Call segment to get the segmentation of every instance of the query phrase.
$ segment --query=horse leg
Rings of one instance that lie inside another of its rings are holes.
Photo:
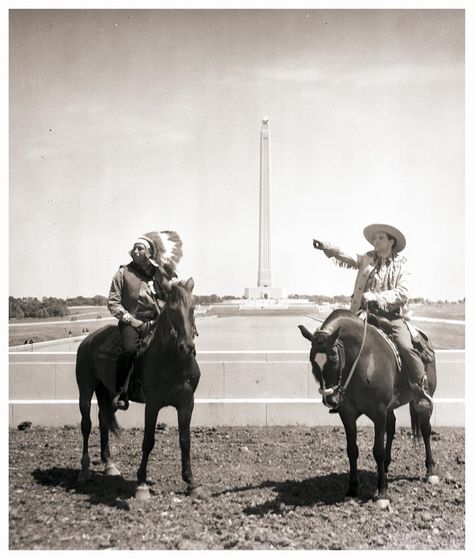
[[[82,418],[81,419],[81,429],[83,440],[83,445],[81,463],[81,469],[78,481],[81,483],[87,481],[90,477],[90,461],[88,449],[89,443],[89,439],[92,425],[90,417],[91,403],[92,397],[94,390],[94,386],[92,383],[88,385],[81,384],[79,387],[80,392],[79,399],[79,406]]]
[[[141,499],[146,499],[150,498],[149,490],[146,482],[147,466],[149,456],[155,444],[155,431],[159,408],[156,404],[148,403],[145,404],[145,419],[144,436],[142,446],[142,459],[137,474],[138,486],[136,490],[135,497]]]
[[[352,415],[346,415],[341,412],[340,415],[345,429],[347,448],[347,452],[350,466],[349,487],[345,497],[358,497],[359,477],[357,467],[357,462],[359,454],[357,443],[357,429],[356,418]]]
[[[387,414],[386,430],[387,434],[387,439],[386,441],[385,452],[384,469],[387,474],[388,469],[391,462],[391,453],[393,440],[394,438],[396,422],[396,418],[393,410],[389,410]]]
[[[385,469],[385,437],[387,421],[387,413],[385,409],[379,410],[374,419],[374,436],[373,455],[377,465],[378,481],[377,503],[380,508],[385,508],[388,506],[389,502],[386,495],[387,491],[387,477]]]
[[[199,484],[194,481],[192,473],[190,455],[190,425],[194,404],[193,398],[188,402],[180,406],[177,411],[178,411],[179,441],[181,451],[182,465],[182,478],[188,485],[187,490],[188,494],[192,494]]]
[[[104,465],[104,475],[111,476],[119,476],[122,474],[120,472],[113,462],[111,458],[110,450],[109,445],[109,429],[107,424],[104,418],[104,412],[99,404],[99,424],[100,434],[101,456],[101,461]]]
[[[439,480],[438,476],[434,474],[435,467],[435,463],[432,455],[431,446],[431,433],[430,412],[421,412],[423,413],[418,413],[420,425],[420,428],[424,442],[425,448],[425,464],[427,472],[426,477],[427,481],[432,484],[438,484]]]

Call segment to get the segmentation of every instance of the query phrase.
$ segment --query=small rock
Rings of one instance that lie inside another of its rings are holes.
[[[30,421],[23,421],[25,422],[21,422],[18,426],[18,430],[21,431],[28,431],[30,428],[32,424]]]

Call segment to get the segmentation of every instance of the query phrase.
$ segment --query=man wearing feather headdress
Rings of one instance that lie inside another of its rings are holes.
[[[113,404],[119,409],[128,409],[128,399],[125,388],[133,362],[143,335],[153,327],[160,312],[166,301],[170,282],[176,275],[176,266],[182,255],[182,243],[178,235],[172,231],[150,232],[140,236],[136,239],[129,253],[132,259],[131,263],[121,266],[112,279],[108,300],[108,307],[112,315],[119,320],[118,326],[122,341],[123,349],[117,360],[117,393]]]
[[[313,240],[313,247],[323,251],[326,256],[339,266],[358,270],[350,310],[356,314],[363,308],[369,308],[372,313],[390,321],[392,338],[396,344],[408,374],[410,384],[416,396],[415,405],[418,409],[432,409],[432,401],[426,389],[426,381],[424,365],[419,355],[413,346],[410,331],[405,320],[408,316],[407,309],[408,297],[408,271],[405,257],[399,254],[406,246],[405,236],[396,228],[385,224],[372,224],[364,228],[363,234],[367,240],[375,249],[362,255],[351,256],[336,246],[324,241]]]

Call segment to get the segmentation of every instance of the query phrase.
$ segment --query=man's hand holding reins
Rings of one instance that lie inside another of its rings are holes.
[[[141,328],[144,322],[136,318],[132,318],[130,322],[130,324],[135,330],[139,331]]]

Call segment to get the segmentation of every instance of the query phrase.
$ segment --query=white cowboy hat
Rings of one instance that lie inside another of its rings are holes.
[[[364,227],[363,233],[366,239],[369,243],[373,245],[373,241],[375,233],[381,231],[386,233],[391,236],[395,239],[395,243],[393,247],[394,252],[400,253],[406,246],[406,240],[403,234],[396,228],[392,226],[385,224],[372,224]]]

